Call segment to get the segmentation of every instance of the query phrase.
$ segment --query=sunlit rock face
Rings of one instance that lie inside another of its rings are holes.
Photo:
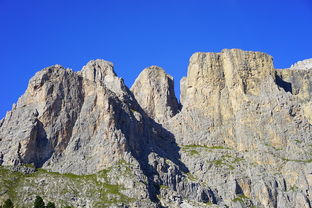
[[[311,59],[299,62],[288,69],[274,69],[272,57],[262,52],[245,51],[237,49],[225,49],[219,53],[196,53],[191,56],[187,76],[180,81],[180,104],[175,96],[173,78],[157,65],[143,69],[130,90],[116,74],[112,63],[104,60],[92,60],[78,72],[56,65],[41,70],[30,80],[26,92],[0,122],[0,166],[16,171],[32,172],[27,169],[29,164],[51,171],[78,174],[77,178],[71,178],[66,175],[49,175],[49,172],[42,173],[30,173],[31,177],[20,175],[18,187],[15,191],[18,195],[17,204],[22,205],[32,203],[24,190],[39,191],[53,201],[59,201],[57,205],[63,206],[62,201],[68,201],[75,207],[205,207],[209,205],[216,207],[311,207],[312,163],[312,144]],[[1,174],[0,183],[0,203],[13,191],[6,184],[7,178]],[[43,190],[35,189],[43,181],[48,181]],[[65,189],[71,194],[61,194]]]
[[[137,101],[147,114],[149,116],[155,120],[156,122],[163,123],[174,116],[179,112],[179,105],[174,92],[174,86],[173,79],[170,75],[166,74],[162,68],[155,66],[151,66],[143,70],[135,81],[131,89]]]

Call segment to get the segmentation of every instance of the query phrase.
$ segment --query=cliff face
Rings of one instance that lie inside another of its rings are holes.
[[[30,80],[28,88],[11,112],[7,114],[2,123],[0,136],[3,140],[1,151],[3,155],[3,165],[13,165],[31,163],[38,167],[50,168],[55,171],[81,173],[92,173],[108,166],[111,162],[122,158],[122,154],[134,144],[133,139],[139,139],[144,136],[133,138],[133,131],[139,131],[140,126],[130,109],[139,108],[132,97],[127,94],[127,89],[124,85],[122,80],[114,74],[112,64],[101,60],[88,62],[81,72],[76,73],[58,66],[49,67],[39,72]],[[140,147],[132,147],[139,152]],[[128,124],[120,127],[124,123]]]
[[[310,207],[309,196],[303,193],[310,192],[311,178],[309,173],[311,169],[310,162],[311,139],[310,108],[305,106],[309,96],[304,99],[298,94],[292,94],[286,90],[284,84],[288,80],[278,74],[293,72],[292,79],[301,80],[292,84],[303,93],[308,92],[309,80],[308,70],[304,76],[299,76],[300,71],[294,69],[274,70],[271,56],[257,52],[247,52],[239,50],[224,50],[220,53],[196,53],[191,58],[187,77],[181,80],[183,110],[165,125],[175,136],[176,142],[182,146],[181,156],[183,161],[195,178],[215,189],[220,197],[231,207],[240,206],[235,203],[238,194],[242,194],[246,197],[243,201],[246,207],[253,205],[261,207],[297,207],[301,206]],[[290,191],[293,186],[299,187],[296,191]]]
[[[174,94],[173,78],[165,73],[160,67],[154,66],[144,69],[129,90],[114,72],[112,63],[101,60],[90,61],[81,71],[75,72],[57,65],[42,70],[31,79],[27,91],[0,122],[0,162],[4,169],[11,167],[11,171],[24,170],[26,164],[32,164],[37,167],[56,172],[78,174],[79,185],[65,175],[52,176],[49,172],[42,173],[38,172],[20,176],[18,185],[19,189],[12,190],[8,187],[0,189],[0,200],[17,192],[20,205],[30,203],[29,196],[20,190],[30,189],[36,194],[35,187],[48,178],[60,187],[53,195],[47,189],[41,190],[51,200],[59,198],[77,207],[124,207],[128,206],[133,207],[205,207],[209,204],[213,207],[311,207],[312,163],[311,164],[312,136],[311,130],[312,114],[310,97],[311,91],[310,60],[300,62],[289,69],[274,69],[272,57],[266,54],[235,49],[226,49],[219,53],[196,53],[191,56],[187,76],[181,80],[180,105]],[[56,194],[64,190],[66,185],[69,195]],[[26,182],[26,178],[32,178],[33,186]],[[93,193],[89,195],[79,189],[88,190]],[[115,191],[110,190],[114,186],[120,187]],[[101,189],[106,190],[97,197]]]

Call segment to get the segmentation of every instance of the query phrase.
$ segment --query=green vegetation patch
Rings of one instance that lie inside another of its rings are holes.
[[[14,201],[16,198],[17,200],[17,194],[14,188],[15,187],[19,184],[20,181],[23,176],[23,174],[18,172],[13,172],[8,169],[7,169],[4,167],[0,166],[0,192],[5,193],[9,196],[7,197]]]
[[[181,147],[183,148],[182,149],[197,148],[213,149],[211,150],[215,149],[230,149],[230,148],[222,146],[211,146],[197,145],[185,145]]]
[[[284,161],[296,162],[307,163],[311,163],[312,161],[312,159],[304,160],[296,160],[285,158],[280,158]]]
[[[160,189],[169,189],[169,187],[165,185],[160,185]]]
[[[229,168],[231,170],[235,169],[233,165],[229,164],[227,161],[220,159],[216,160],[208,161],[206,162],[211,163],[216,166],[225,166]]]
[[[186,176],[188,180],[193,181],[197,181],[197,179],[192,173],[188,172],[187,174],[186,172]]]
[[[294,186],[291,186],[289,190],[293,192],[299,191],[297,190],[299,189],[296,185],[292,185]]]
[[[211,163],[216,166],[225,166],[229,168],[231,170],[235,169],[235,164],[236,164],[244,160],[244,158],[242,158],[234,157],[228,154],[224,155],[222,155],[220,159],[209,161],[206,162]]]
[[[236,195],[238,196],[231,201],[236,202],[244,203],[246,199],[250,199],[248,197],[243,194],[238,194],[240,195]]]
[[[122,203],[127,204],[136,200],[123,194],[122,191],[126,189],[123,185],[117,184],[112,184],[109,179],[108,174],[113,169],[117,168],[119,174],[129,174],[132,172],[129,164],[124,161],[119,161],[114,167],[101,171],[95,174],[83,175],[79,175],[68,173],[63,174],[55,172],[50,172],[43,169],[39,169],[35,172],[30,174],[23,174],[18,172],[14,172],[5,167],[0,167],[0,193],[4,193],[5,198],[9,198],[15,203],[16,207],[20,207],[22,201],[25,197],[29,197],[44,193],[46,193],[46,190],[50,190],[47,196],[56,198],[52,201],[58,201],[63,206],[71,205],[68,201],[64,201],[64,199],[75,197],[88,197],[96,202],[92,205],[95,207],[109,207],[113,204]],[[22,190],[26,187],[28,187],[27,193]],[[67,194],[70,197],[66,197]]]
[[[296,139],[294,140],[296,144],[301,144],[303,141]]]
[[[199,152],[196,150],[191,150],[189,151],[188,151],[192,156],[197,155],[199,155]]]
[[[195,156],[199,155],[201,150],[204,150],[210,152],[213,150],[230,150],[230,148],[221,146],[211,146],[195,145],[185,145],[181,147],[182,150],[190,154],[190,156]]]

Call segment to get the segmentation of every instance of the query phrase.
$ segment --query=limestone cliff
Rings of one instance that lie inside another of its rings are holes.
[[[303,193],[310,192],[310,159],[311,143],[310,122],[299,97],[287,92],[281,84],[282,78],[278,76],[278,71],[273,68],[272,58],[268,55],[258,52],[249,52],[234,49],[230,50],[224,50],[220,53],[196,53],[191,58],[187,77],[182,82],[183,90],[183,107],[181,112],[165,124],[166,128],[174,134],[178,144],[185,145],[181,152],[182,160],[186,165],[193,176],[210,187],[218,190],[218,194],[231,207],[242,206],[235,202],[238,195],[245,195],[244,206],[271,207],[296,207],[303,206],[310,207],[309,196]],[[294,186],[299,187],[294,193],[289,189]]]
[[[50,168],[61,172],[90,173],[101,170],[116,160],[123,158],[123,154],[130,146],[140,152],[140,147],[134,147],[135,143],[133,140],[144,138],[144,135],[134,139],[132,131],[139,131],[139,123],[131,110],[137,110],[138,106],[128,94],[122,80],[115,75],[112,64],[101,60],[88,62],[81,72],[76,73],[58,66],[49,67],[39,72],[30,80],[28,88],[15,107],[5,116],[0,132],[0,137],[3,141],[0,150],[4,156],[2,165],[12,165],[28,163],[32,163],[37,167]]]
[[[112,63],[102,60],[90,61],[79,73],[57,65],[46,68],[36,74],[30,81],[26,92],[0,122],[0,197],[0,202],[10,197],[17,201],[18,206],[30,206],[36,194],[43,193],[48,200],[58,201],[57,206],[69,204],[78,207],[267,207],[311,207],[312,167],[312,141],[311,124],[312,120],[311,83],[311,59],[299,62],[288,69],[274,69],[272,57],[264,53],[231,49],[226,49],[218,53],[196,53],[191,56],[187,76],[181,80],[180,105],[174,94],[173,78],[167,74],[160,67],[154,66],[144,69],[129,90],[114,71]],[[38,169],[30,168],[28,164],[32,164]]]
[[[143,70],[134,83],[131,89],[137,101],[147,114],[157,122],[162,123],[166,121],[171,118],[179,112],[179,105],[174,92],[174,87],[173,78],[169,75],[167,75],[163,69],[154,65]]]

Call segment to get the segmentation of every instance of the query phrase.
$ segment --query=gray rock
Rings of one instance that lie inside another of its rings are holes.
[[[290,69],[293,70],[308,70],[312,69],[312,57],[311,59],[307,59],[302,61],[298,61],[298,62],[292,65]]]
[[[187,77],[181,79],[181,111],[173,90],[173,79],[160,68],[155,66],[143,70],[135,82],[130,91],[114,71],[112,63],[102,60],[91,61],[78,73],[57,65],[46,68],[36,74],[30,81],[26,92],[0,122],[0,162],[1,166],[0,189],[0,202],[14,189],[18,195],[17,204],[31,204],[34,196],[27,196],[27,193],[44,193],[49,200],[55,201],[59,199],[69,202],[76,207],[204,207],[208,205],[212,207],[311,207],[312,167],[312,135],[311,130],[312,116],[310,60],[300,62],[289,69],[274,69],[272,57],[264,53],[245,51],[234,49],[226,49],[219,53],[196,53],[191,56]],[[8,179],[7,165],[12,170],[22,172],[26,164],[33,164],[49,171],[30,173],[26,176],[18,174]],[[8,180],[15,185],[11,187],[7,185]],[[65,188],[67,193],[61,194]]]

